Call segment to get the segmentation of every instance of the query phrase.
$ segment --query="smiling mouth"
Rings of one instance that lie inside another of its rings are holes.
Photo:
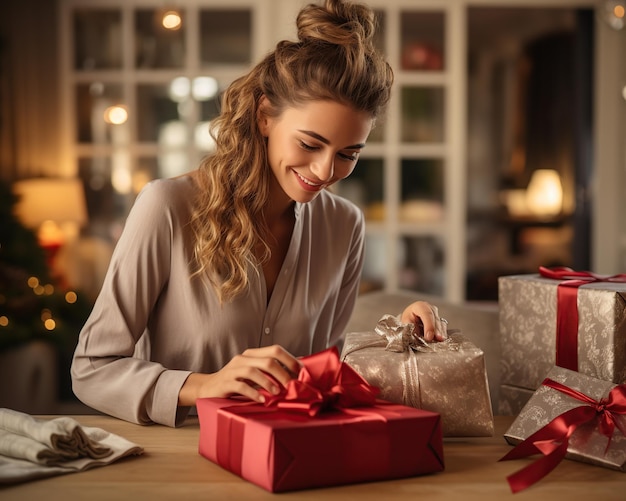
[[[294,172],[301,182],[310,187],[318,189],[323,187],[325,183],[314,183],[308,179],[299,174],[298,172],[294,171]]]

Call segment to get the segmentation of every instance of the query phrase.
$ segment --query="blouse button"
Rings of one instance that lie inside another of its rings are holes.
[[[270,333],[270,328],[268,327],[267,326],[264,330],[265,335],[269,335]]]

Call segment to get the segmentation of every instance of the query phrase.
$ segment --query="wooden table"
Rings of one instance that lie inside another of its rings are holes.
[[[529,462],[528,459],[498,463],[499,458],[512,448],[501,437],[512,421],[512,417],[496,416],[496,436],[489,438],[444,439],[445,472],[420,477],[276,494],[271,494],[225,470],[201,456],[197,452],[199,429],[197,418],[190,418],[183,427],[176,429],[156,425],[144,427],[104,416],[74,416],[82,425],[99,427],[124,437],[144,447],[144,455],[123,459],[108,466],[7,487],[0,487],[0,500],[45,500],[124,500],[147,501],[170,499],[179,501],[206,500],[272,499],[375,500],[488,500],[497,499],[534,500],[601,501],[626,500],[626,473],[615,471],[566,459],[543,480],[526,490],[512,495],[505,477]]]

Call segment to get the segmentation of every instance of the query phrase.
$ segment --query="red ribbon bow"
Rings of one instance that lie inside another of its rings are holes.
[[[272,395],[265,391],[261,391],[265,397],[265,406],[303,413],[314,416],[324,410],[374,405],[379,389],[369,384],[354,369],[339,360],[338,348],[334,347],[300,359],[303,365],[297,379],[290,380],[283,391],[277,395]]]
[[[561,281],[557,290],[557,314],[556,365],[572,370],[578,371],[578,320],[577,293],[580,286],[596,282],[615,282],[626,283],[626,274],[622,274],[607,276],[600,275],[587,271],[575,271],[567,267],[557,267],[551,268],[539,267],[540,276]]]
[[[608,449],[616,427],[626,436],[626,430],[619,421],[615,420],[615,415],[626,415],[626,384],[618,385],[611,390],[606,398],[597,401],[581,392],[568,387],[551,379],[547,378],[541,383],[568,395],[585,404],[569,410],[558,416],[520,443],[512,450],[499,460],[502,461],[523,458],[540,453],[542,457],[507,478],[513,494],[534,484],[555,468],[566,455],[570,437],[580,425],[599,419],[599,432],[608,437],[605,453]]]

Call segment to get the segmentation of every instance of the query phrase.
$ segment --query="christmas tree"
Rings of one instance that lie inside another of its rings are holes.
[[[78,291],[65,289],[51,274],[47,266],[45,250],[41,248],[34,232],[22,225],[14,213],[18,200],[7,183],[0,181],[0,352],[36,340],[42,340],[55,344],[59,356],[60,382],[63,387],[60,392],[60,397],[71,395],[69,388],[69,363],[77,341],[80,330],[87,318],[92,306],[85,296]]]

